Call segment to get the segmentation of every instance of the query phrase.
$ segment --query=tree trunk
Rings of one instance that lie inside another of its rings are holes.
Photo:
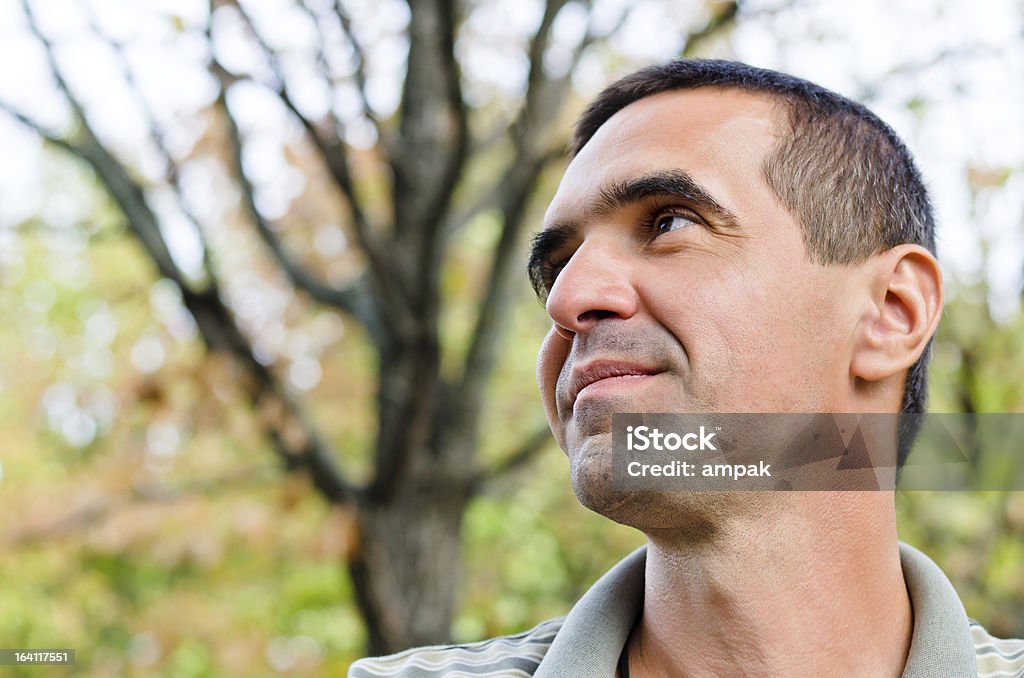
[[[460,529],[469,493],[452,491],[452,483],[445,483],[438,473],[423,473],[400,486],[390,502],[362,505],[359,518],[360,536],[358,548],[348,565],[358,603],[367,627],[367,650],[371,655],[388,654],[410,647],[448,642],[458,589],[461,548]]]

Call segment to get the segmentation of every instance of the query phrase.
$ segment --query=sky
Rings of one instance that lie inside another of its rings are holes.
[[[728,42],[710,45],[712,54],[788,71],[864,101],[906,139],[929,185],[939,219],[940,258],[946,275],[961,283],[986,279],[992,289],[990,300],[997,316],[1009,317],[1017,307],[1024,273],[1024,72],[1024,10],[1015,0],[883,0],[784,3],[752,0]],[[173,155],[185,155],[205,129],[194,112],[212,101],[216,90],[203,69],[208,50],[200,32],[207,2],[178,0],[48,0],[32,3],[44,32],[57,44],[60,63],[101,137],[144,176],[157,181],[165,168],[147,137],[146,109],[158,121]],[[82,175],[55,162],[31,133],[0,111],[0,137],[7,161],[0,165],[0,269],[17,265],[13,229],[33,215],[57,227],[75,229],[87,220],[96,203],[83,189]],[[478,104],[501,100],[514,107],[527,69],[522,47],[540,20],[541,3],[502,0],[484,3],[468,20],[456,49],[463,64],[467,95]],[[701,3],[596,0],[591,28],[600,32],[613,26],[627,6],[633,9],[611,44],[625,56],[614,63],[597,52],[584,57],[572,84],[586,97],[634,66],[675,56],[681,45],[681,27],[700,20]],[[256,186],[260,208],[270,218],[284,214],[303,188],[303,178],[283,162],[284,144],[300,132],[265,89],[253,86],[234,89],[230,100],[249,142],[244,163]],[[348,141],[360,147],[373,143],[373,134],[360,115],[351,89],[332,100],[317,82],[308,57],[315,42],[309,19],[285,0],[244,3],[270,43],[292,56],[283,60],[302,110],[316,116],[330,105],[351,122]],[[69,109],[57,94],[38,43],[27,31],[19,0],[0,0],[0,100],[18,108],[55,131],[67,129]],[[385,115],[397,107],[406,43],[401,33],[408,13],[400,0],[359,0],[347,3],[368,51],[370,105]],[[218,189],[227,180],[212,163],[194,161],[184,168],[183,178],[200,221],[214,223],[223,210]],[[177,211],[169,192],[156,190],[149,196],[162,216],[174,256],[187,271],[199,272],[199,239]],[[225,11],[214,20],[218,56],[227,66],[266,75],[258,51],[244,37],[236,17]],[[551,71],[564,70],[571,45],[587,30],[587,12],[571,2],[558,19],[546,64]],[[90,20],[123,44],[142,99],[130,95],[110,48],[89,33]],[[339,36],[328,36],[330,62],[341,72],[351,71],[353,61]],[[322,245],[336,250],[348,244],[325,227]],[[968,174],[980,191],[973,213]],[[326,0],[311,0],[314,10],[328,7]]]

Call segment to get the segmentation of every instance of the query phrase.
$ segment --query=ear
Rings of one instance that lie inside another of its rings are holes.
[[[870,312],[860,325],[851,364],[851,375],[874,383],[905,371],[917,361],[937,327],[943,305],[942,280],[937,261],[931,253],[917,245],[900,245],[869,259],[871,298]]]

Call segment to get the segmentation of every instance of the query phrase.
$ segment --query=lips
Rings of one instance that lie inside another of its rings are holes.
[[[581,391],[591,385],[605,380],[625,377],[640,377],[658,375],[662,370],[651,367],[629,362],[600,360],[591,362],[585,365],[573,367],[570,373],[568,399],[570,403],[574,404]]]

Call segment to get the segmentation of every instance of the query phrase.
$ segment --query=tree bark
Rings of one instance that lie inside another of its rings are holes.
[[[390,502],[364,504],[359,515],[359,547],[348,567],[359,606],[366,620],[368,653],[373,654],[391,653],[410,647],[448,642],[457,597],[461,556],[461,522],[469,496],[437,473],[424,473],[409,480],[397,489]]]

